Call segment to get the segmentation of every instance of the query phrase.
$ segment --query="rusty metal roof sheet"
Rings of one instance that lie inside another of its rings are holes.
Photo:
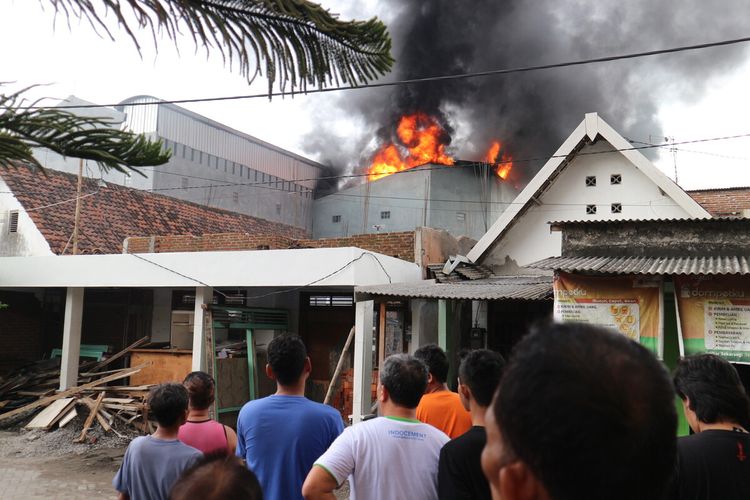
[[[697,256],[675,257],[601,257],[553,257],[533,263],[526,266],[532,268],[573,272],[578,271],[585,271],[610,274],[674,275],[750,275],[750,257],[744,256]]]
[[[532,300],[552,300],[552,276],[497,276],[491,278],[479,280],[444,283],[434,283],[430,281],[385,285],[363,286],[354,288],[359,300],[362,295],[413,298],[470,300],[490,300],[509,299]]]

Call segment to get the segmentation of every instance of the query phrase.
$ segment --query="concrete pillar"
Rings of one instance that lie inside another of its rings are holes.
[[[80,287],[67,287],[63,331],[63,341],[59,390],[65,390],[77,385],[78,379],[81,333],[82,316],[84,293],[84,288]]]
[[[438,344],[443,350],[448,351],[448,303],[446,299],[438,299]]]
[[[204,333],[205,311],[204,307],[212,302],[213,295],[213,291],[211,287],[196,287],[195,298],[194,321],[193,337],[192,368],[193,371],[205,371],[206,365],[205,332]]]
[[[353,389],[353,411],[352,418],[354,423],[360,422],[363,415],[369,414],[372,403],[371,398],[373,343],[373,327],[374,305],[373,301],[356,302],[355,323],[354,354]]]

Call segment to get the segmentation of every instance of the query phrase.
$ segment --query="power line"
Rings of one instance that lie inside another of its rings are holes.
[[[346,174],[334,176],[325,176],[317,178],[310,178],[275,181],[247,182],[248,183],[234,182],[197,186],[145,189],[140,191],[155,192],[196,189],[202,189],[218,187],[243,186],[257,187],[287,192],[286,190],[266,185],[278,182],[298,182],[366,177],[371,174],[364,173],[360,174]],[[671,147],[673,143],[653,144],[633,140],[629,142],[641,143],[643,146],[635,146],[628,148],[612,149],[600,151],[577,152],[575,156],[585,156],[637,150]],[[475,162],[455,166],[443,165],[420,166],[396,172],[388,175],[406,174],[429,170],[439,170],[465,167],[475,167],[479,165],[489,165],[482,162]],[[750,137],[750,133],[680,141],[675,141],[674,145],[701,143]],[[556,158],[564,158],[568,155],[552,155],[548,157],[540,157],[524,159],[516,159],[498,162],[490,165],[498,165],[508,163],[520,163],[538,161],[546,161]],[[336,192],[328,196],[343,196],[368,198],[397,199],[404,199],[410,200],[414,199],[372,195],[360,195]],[[60,204],[76,201],[76,197],[45,206],[33,208],[29,210],[39,210]],[[452,202],[456,200],[429,199],[429,201]],[[99,190],[82,196],[81,198],[96,195]],[[159,173],[182,176],[178,173],[166,172]],[[288,191],[289,194],[300,194],[305,193]],[[12,192],[0,192],[0,194],[15,194]],[[486,203],[507,204],[503,202],[488,202]],[[481,201],[474,201],[474,203],[484,203]],[[507,203],[508,207],[514,203]],[[211,180],[206,178],[200,179]]]
[[[146,102],[128,103],[127,106],[143,106],[157,104],[178,104],[237,100],[291,96],[298,94],[304,95],[373,88],[377,88],[445,81],[537,71],[542,70],[576,66],[646,57],[712,48],[750,42],[750,37],[743,37],[734,39],[724,40],[700,44],[676,47],[578,60],[538,65],[473,72],[400,80],[389,82],[370,83],[357,86],[333,87],[301,91],[262,93],[256,94],[168,100],[158,100],[154,102]],[[112,107],[124,105],[121,103],[113,104],[96,104],[56,106],[60,109],[70,109]],[[46,106],[26,106],[13,109],[42,109]]]
[[[152,192],[157,192],[190,189],[199,189],[215,187],[238,186],[256,186],[272,184],[279,182],[291,182],[295,183],[325,180],[334,180],[354,178],[369,177],[370,173],[359,173],[296,179],[283,179],[279,181],[246,182],[232,182],[182,187],[156,188],[145,190]],[[653,144],[645,143],[640,146],[634,146],[627,148],[619,148],[600,151],[577,152],[575,156],[584,156],[651,149],[657,148],[670,147],[677,145],[701,143],[750,137],[750,133],[739,134],[707,138],[679,141],[662,144]],[[414,173],[429,170],[438,170],[465,167],[475,167],[479,165],[494,165],[540,162],[558,158],[564,158],[569,155],[551,155],[546,157],[534,157],[522,159],[513,159],[505,161],[501,161],[490,164],[483,162],[468,162],[462,165],[433,165],[427,164],[389,174],[394,175]]]

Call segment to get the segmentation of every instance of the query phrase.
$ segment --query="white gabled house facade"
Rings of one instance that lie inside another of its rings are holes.
[[[517,274],[519,268],[541,259],[561,255],[561,233],[550,231],[548,221],[640,219],[707,218],[711,215],[601,118],[595,113],[589,113],[550,159],[474,247],[467,256],[471,261],[492,268],[496,274]],[[534,272],[526,269],[522,273]]]
[[[49,244],[26,210],[16,197],[6,182],[0,176],[0,256],[31,256],[54,255]]]

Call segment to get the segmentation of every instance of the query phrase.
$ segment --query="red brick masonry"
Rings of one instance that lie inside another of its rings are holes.
[[[350,237],[319,239],[293,238],[278,234],[242,233],[238,232],[230,233],[206,234],[199,236],[187,235],[130,237],[125,240],[124,251],[128,253],[143,253],[154,252],[159,253],[176,252],[283,249],[296,248],[317,248],[356,247],[414,262],[415,233],[412,231],[355,235]]]

